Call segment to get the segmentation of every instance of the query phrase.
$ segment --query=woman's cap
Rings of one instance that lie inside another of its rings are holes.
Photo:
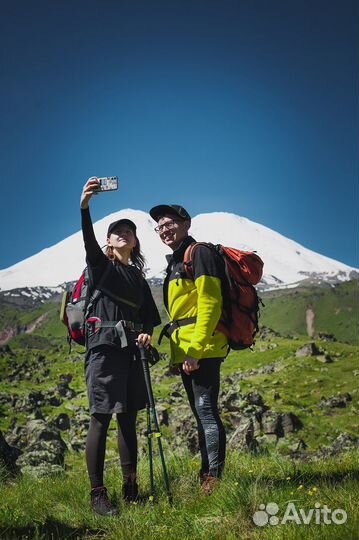
[[[136,235],[136,226],[134,222],[128,219],[124,218],[125,219],[121,219],[114,222],[109,225],[107,233],[107,237],[109,237],[112,232],[119,226],[124,224],[129,226],[133,231]]]
[[[191,220],[191,217],[184,207],[178,205],[172,204],[174,205],[159,205],[152,208],[149,213],[153,219],[154,219],[157,223],[161,216],[168,214],[173,215],[173,214],[177,216],[183,220]]]

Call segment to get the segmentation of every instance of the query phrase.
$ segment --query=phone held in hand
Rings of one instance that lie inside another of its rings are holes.
[[[118,189],[118,177],[116,176],[111,176],[107,177],[103,177],[99,178],[98,179],[100,183],[99,187],[94,189],[95,194],[96,193],[109,191],[113,191]]]

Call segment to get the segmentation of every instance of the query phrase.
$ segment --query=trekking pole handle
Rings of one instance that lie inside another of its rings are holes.
[[[145,348],[142,344],[137,341],[136,342],[136,343],[138,347],[140,354],[140,359],[142,360],[146,360],[146,352]]]

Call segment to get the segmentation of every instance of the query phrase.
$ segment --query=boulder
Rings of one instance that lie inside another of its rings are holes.
[[[324,456],[335,456],[347,451],[353,450],[359,448],[359,437],[355,435],[350,434],[346,432],[341,432],[337,437],[330,446],[326,446],[321,448],[317,455],[320,458]]]
[[[158,406],[156,407],[159,425],[164,425],[168,426],[169,424],[169,416],[168,409],[162,406]]]
[[[337,340],[334,334],[322,332],[318,332],[318,338],[323,341],[332,342],[336,342]]]
[[[336,396],[328,397],[329,398],[322,397],[320,402],[320,406],[322,407],[337,408],[344,408],[348,405],[346,404],[352,401],[352,396],[348,393],[343,393],[345,394],[340,394]]]
[[[281,414],[270,410],[264,412],[261,418],[261,427],[264,434],[272,434],[278,436],[278,437],[282,435],[281,420]]]
[[[39,476],[56,473],[63,469],[64,461],[64,455],[67,448],[65,443],[62,439],[59,430],[42,420],[32,420],[26,424],[27,438],[27,445],[23,453],[19,458],[17,463],[20,467],[22,472],[30,473]]]
[[[54,423],[56,427],[62,431],[64,431],[70,429],[70,420],[69,416],[65,413],[61,413],[55,418]]]
[[[254,435],[254,427],[253,418],[242,415],[239,425],[232,435],[229,437],[228,444],[230,448],[234,448],[242,450],[246,450],[255,451],[258,449],[258,443]]]
[[[286,437],[288,435],[302,428],[303,426],[302,422],[300,420],[294,413],[290,412],[288,413],[282,413],[281,415],[280,422],[281,426],[282,436]]]
[[[321,352],[317,346],[314,342],[311,342],[306,344],[302,347],[297,350],[295,354],[296,357],[305,357],[316,356],[321,354]]]
[[[69,433],[69,438],[72,449],[76,451],[81,451],[85,449],[86,439],[90,421],[90,417],[88,412],[82,407],[77,407],[79,408],[74,409],[75,414],[71,421],[71,425]]]
[[[327,354],[322,354],[317,356],[317,360],[322,363],[326,364],[331,363],[333,363],[333,359]]]
[[[0,432],[0,465],[4,467],[6,471],[12,475],[18,473],[18,468],[16,462],[21,452],[19,448],[9,445],[5,439],[1,431]]]

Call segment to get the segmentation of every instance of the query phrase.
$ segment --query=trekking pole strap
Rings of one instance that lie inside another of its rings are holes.
[[[190,317],[173,321],[171,321],[165,325],[162,329],[158,339],[158,344],[160,345],[163,337],[166,336],[168,339],[176,329],[189,324],[193,324],[197,322],[197,318],[195,315],[194,317]]]

